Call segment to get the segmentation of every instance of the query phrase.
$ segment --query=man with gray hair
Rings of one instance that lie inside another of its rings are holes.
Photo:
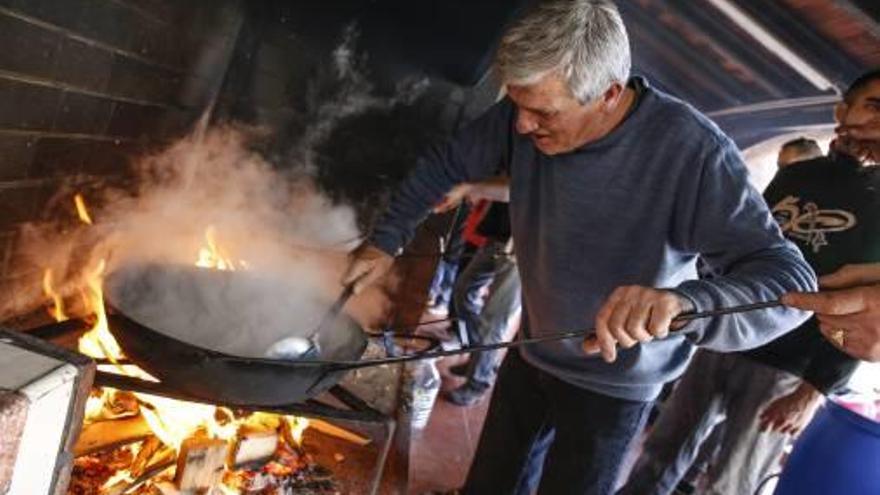
[[[824,155],[818,143],[813,139],[802,137],[785,142],[781,147],[777,159],[777,165],[779,169],[795,164],[818,158]]]
[[[688,105],[651,87],[644,78],[630,76],[630,51],[625,27],[615,6],[608,1],[558,0],[538,3],[506,31],[498,50],[496,67],[508,95],[444,144],[427,152],[398,190],[369,240],[354,252],[344,280],[360,290],[388,271],[396,254],[436,202],[457,183],[485,181],[502,166],[509,177],[511,227],[521,275],[523,306],[521,334],[529,338],[578,329],[596,329],[584,343],[569,340],[533,345],[509,352],[501,368],[475,458],[464,491],[471,494],[529,493],[536,487],[541,494],[612,494],[623,458],[640,431],[663,384],[681,375],[696,345],[727,352],[762,345],[798,325],[808,314],[783,307],[694,322],[678,329],[671,320],[683,313],[777,299],[787,292],[815,289],[815,276],[796,248],[784,240],[761,196],[749,184],[738,148],[710,121]],[[696,280],[697,256],[725,275],[709,280]]]

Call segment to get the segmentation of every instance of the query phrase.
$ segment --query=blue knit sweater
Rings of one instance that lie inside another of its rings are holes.
[[[674,289],[690,299],[697,311],[776,299],[786,292],[815,290],[816,276],[796,248],[783,238],[761,195],[748,184],[746,170],[735,144],[713,123],[689,105],[648,86],[646,80],[637,77],[630,82],[640,90],[636,106],[617,128],[600,140],[559,156],[546,156],[536,149],[530,139],[514,132],[515,107],[510,100],[501,101],[445,143],[428,151],[396,192],[390,208],[372,234],[371,242],[392,254],[405,244],[435,203],[456,183],[481,180],[496,174],[499,166],[509,170],[511,181],[511,225],[522,283],[523,301],[522,335],[530,337],[592,327],[596,311],[615,287],[633,284]],[[720,351],[735,351],[759,346],[798,326],[809,315],[792,309],[772,309],[693,322],[675,336],[621,351],[613,364],[583,353],[579,340],[529,346],[521,351],[526,361],[564,381],[595,392],[630,400],[653,400],[663,385],[683,372],[696,345]],[[723,276],[709,280],[696,280],[695,262],[698,256]]]

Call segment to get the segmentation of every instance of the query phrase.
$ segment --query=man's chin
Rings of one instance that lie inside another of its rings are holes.
[[[559,154],[561,151],[558,146],[551,142],[543,142],[538,139],[533,139],[533,143],[538,150],[542,153],[546,155],[552,155]]]

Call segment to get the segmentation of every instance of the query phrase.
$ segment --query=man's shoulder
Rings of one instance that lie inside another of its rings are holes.
[[[649,87],[646,91],[647,100],[649,101],[651,114],[650,121],[662,122],[662,126],[672,132],[687,134],[688,140],[698,143],[703,146],[719,149],[735,148],[735,144],[716,123],[691,104],[659,89]]]

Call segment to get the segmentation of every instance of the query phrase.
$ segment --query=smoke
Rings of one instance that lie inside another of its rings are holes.
[[[23,278],[16,299],[0,305],[0,315],[18,314],[48,303],[40,284],[43,269],[52,268],[54,288],[68,299],[77,299],[86,274],[105,260],[107,278],[127,281],[110,286],[108,297],[140,322],[194,343],[244,355],[258,355],[274,341],[287,336],[305,336],[316,327],[341,288],[340,280],[347,263],[347,254],[362,238],[353,208],[333,202],[315,186],[312,153],[341,120],[369,109],[386,108],[411,101],[414,91],[402,92],[390,98],[375,97],[363,71],[363,62],[354,48],[357,31],[350,27],[333,56],[330,72],[318,78],[309,97],[310,120],[287,152],[271,163],[258,150],[268,131],[234,124],[198,130],[157,153],[140,158],[133,165],[133,173],[126,186],[94,189],[84,195],[94,225],[45,223],[24,227],[18,242],[17,263],[36,267],[41,275]],[[380,324],[391,307],[385,291],[395,282],[390,279],[387,286],[362,293],[345,309],[364,326]],[[194,266],[209,243],[217,246],[220,256],[238,271],[213,277]],[[74,183],[58,195],[72,212],[71,193],[79,188]],[[139,276],[150,280],[149,286],[135,283]]]
[[[196,344],[252,356],[285,336],[306,334],[316,327],[335,296],[341,291],[340,278],[346,265],[347,253],[361,238],[352,208],[335,204],[319,193],[307,175],[295,176],[270,164],[250,147],[257,134],[251,129],[223,125],[185,138],[159,153],[142,159],[135,166],[134,189],[108,188],[84,198],[95,224],[59,231],[32,226],[23,233],[21,248],[35,266],[52,268],[57,288],[69,296],[84,285],[83,275],[105,260],[109,278],[124,271],[126,284],[109,285],[105,297],[142,323]],[[194,266],[210,249],[236,272],[220,272]],[[36,302],[45,303],[45,298],[33,290]]]

